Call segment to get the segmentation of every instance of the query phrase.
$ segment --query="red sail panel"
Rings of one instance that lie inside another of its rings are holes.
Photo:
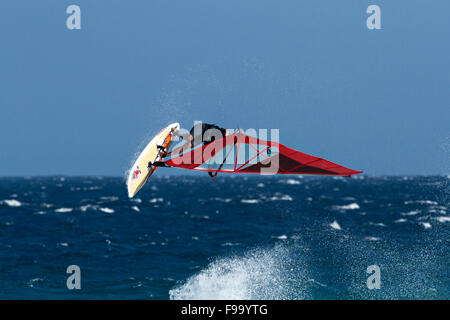
[[[166,160],[165,163],[170,166],[182,168],[199,170],[203,171],[241,173],[286,174],[340,175],[347,176],[361,173],[363,172],[347,168],[327,160],[294,150],[276,142],[266,141],[257,138],[242,134],[233,134],[210,144],[189,150],[178,156]]]

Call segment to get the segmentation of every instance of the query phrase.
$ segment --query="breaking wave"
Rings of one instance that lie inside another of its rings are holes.
[[[249,251],[242,256],[236,256],[228,258],[220,258],[209,264],[207,268],[189,278],[185,283],[178,286],[169,291],[170,300],[184,300],[189,299],[194,300],[207,299],[230,300],[253,299],[303,299],[307,298],[305,291],[294,287],[302,283],[298,270],[294,271],[289,252],[286,246],[278,245],[271,249],[257,249]]]

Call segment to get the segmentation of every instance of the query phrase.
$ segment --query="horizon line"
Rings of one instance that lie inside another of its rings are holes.
[[[37,174],[35,175],[16,175],[6,176],[0,175],[0,179],[17,178],[27,179],[32,178],[62,178],[60,177],[69,178],[83,178],[87,177],[102,178],[120,178],[126,179],[126,176],[112,175],[106,174],[102,175],[84,174],[47,174],[45,175]],[[450,178],[450,173],[446,173],[438,174],[440,173],[428,174],[371,174],[363,173],[348,178],[358,179],[358,177],[446,177]],[[298,176],[305,177],[343,177],[338,175],[330,175],[296,174],[292,174],[254,175],[242,175],[244,174],[236,175],[231,175],[226,173],[221,177],[255,177],[260,176],[269,177],[267,176],[288,177]],[[189,174],[168,174],[156,176],[153,178],[170,177],[175,177],[186,176],[193,177],[197,176],[199,177],[203,177],[203,175],[196,175],[193,173]]]

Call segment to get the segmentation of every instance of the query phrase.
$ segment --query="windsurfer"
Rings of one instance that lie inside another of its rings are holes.
[[[183,139],[186,143],[170,152],[165,152],[163,157],[167,157],[175,155],[180,153],[185,150],[195,147],[203,143],[208,144],[214,141],[222,138],[229,135],[229,130],[220,127],[214,124],[205,123],[201,122],[196,122],[191,129],[189,133],[182,133],[174,128],[172,130],[174,136],[178,136]]]

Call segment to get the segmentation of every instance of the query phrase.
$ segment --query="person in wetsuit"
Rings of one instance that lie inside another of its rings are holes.
[[[164,154],[165,157],[171,156],[179,153],[184,150],[195,147],[203,143],[208,144],[214,141],[222,138],[229,135],[229,130],[220,127],[214,124],[205,123],[201,122],[197,122],[190,130],[189,134],[185,134],[174,132],[174,135],[182,138],[186,143],[182,146],[175,149],[171,152]]]

